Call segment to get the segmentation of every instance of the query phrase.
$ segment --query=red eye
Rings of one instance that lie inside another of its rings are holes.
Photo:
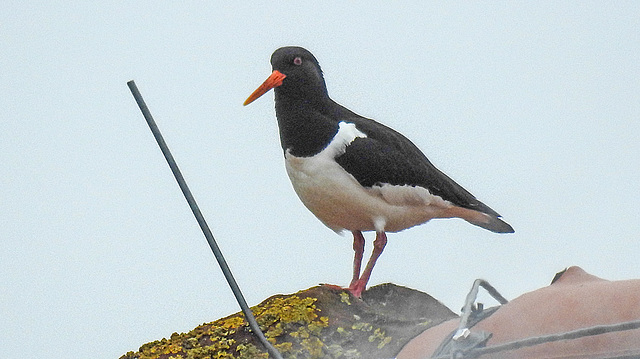
[[[300,57],[295,57],[293,61],[293,64],[298,65],[298,66],[302,64],[302,58]]]

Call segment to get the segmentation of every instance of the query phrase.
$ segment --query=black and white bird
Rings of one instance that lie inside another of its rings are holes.
[[[499,233],[514,233],[513,228],[501,219],[499,214],[477,199],[473,195],[436,168],[414,144],[400,133],[376,121],[360,116],[335,102],[329,97],[321,69],[314,55],[302,47],[284,47],[275,51],[270,59],[274,71],[263,84],[251,94],[244,104],[248,104],[273,88],[275,93],[275,106],[286,170],[296,193],[304,204],[320,221],[336,232],[351,231],[354,238],[353,246],[355,253],[352,280],[348,288],[358,298],[365,289],[373,268],[387,241],[385,232],[397,232],[426,222],[434,218],[461,218],[474,225]],[[377,231],[373,252],[362,274],[360,273],[364,247],[363,231]]]

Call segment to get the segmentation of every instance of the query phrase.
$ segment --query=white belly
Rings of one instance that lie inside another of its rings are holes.
[[[341,122],[334,138],[322,152],[310,157],[298,157],[291,155],[288,149],[285,155],[286,169],[295,191],[306,207],[321,221],[330,228],[338,232],[345,230],[376,231],[396,232],[425,222],[433,218],[449,217],[445,210],[453,207],[451,203],[431,194],[427,189],[421,187],[385,185],[366,188],[360,185],[354,177],[347,172],[335,161],[336,157],[344,153],[348,145],[357,138],[367,138],[366,134],[358,130],[354,124]]]

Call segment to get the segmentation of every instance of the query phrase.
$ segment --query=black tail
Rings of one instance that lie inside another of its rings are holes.
[[[485,214],[486,222],[468,221],[475,225],[486,229],[496,233],[514,233],[515,231],[512,226],[507,223],[500,218]]]

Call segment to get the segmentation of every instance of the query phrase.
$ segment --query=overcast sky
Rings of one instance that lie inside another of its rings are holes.
[[[241,103],[271,72],[269,59],[274,49],[291,44],[306,47],[320,60],[331,97],[356,112],[404,132],[443,171],[503,216],[517,231],[512,235],[497,235],[459,220],[439,220],[392,235],[369,284],[390,282],[425,291],[457,312],[474,278],[486,278],[509,299],[548,284],[556,271],[577,264],[592,274],[609,279],[639,278],[640,128],[640,2],[474,2],[384,6],[361,2],[265,2],[247,6],[224,2],[31,2],[4,0],[0,14],[0,350],[4,358],[78,357],[115,358],[146,343],[240,310],[127,87],[126,81],[135,80],[176,158],[251,306],[274,294],[295,292],[321,283],[347,285],[351,276],[351,236],[341,237],[322,225],[298,200],[286,176],[271,93],[244,108]]]

